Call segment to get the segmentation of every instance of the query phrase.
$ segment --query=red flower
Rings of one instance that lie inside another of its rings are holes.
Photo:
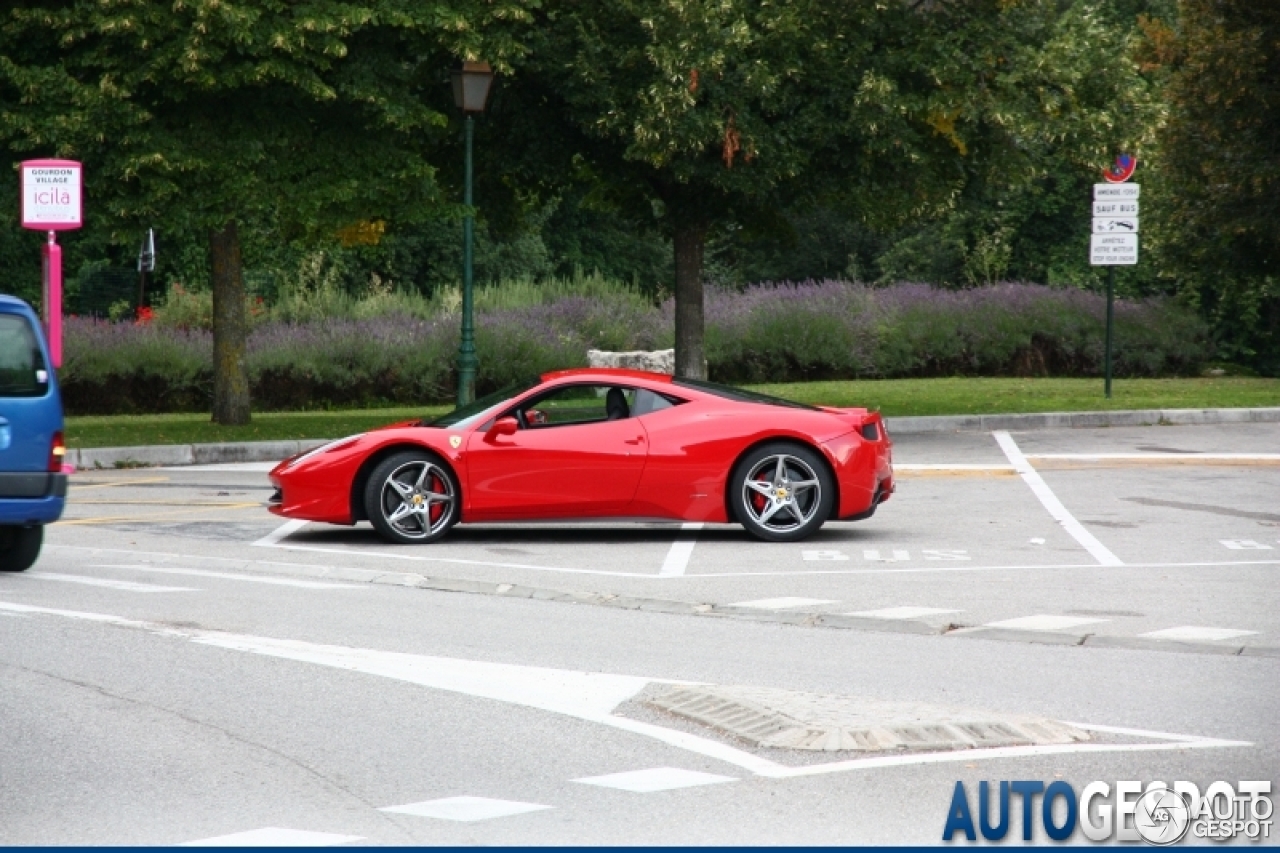
[[[137,308],[136,321],[136,325],[145,325],[151,322],[154,318],[154,310],[150,307],[145,306]]]

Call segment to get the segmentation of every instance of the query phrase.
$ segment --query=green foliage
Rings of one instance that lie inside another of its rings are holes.
[[[477,121],[477,282],[486,285],[591,276],[622,280],[654,300],[673,289],[672,233],[693,223],[709,234],[704,279],[735,288],[759,280],[927,281],[959,289],[1013,279],[1096,291],[1103,279],[1086,261],[1090,184],[1118,151],[1138,153],[1143,193],[1142,264],[1118,271],[1119,293],[1130,297],[1176,293],[1212,323],[1219,358],[1280,372],[1280,104],[1280,6],[1243,0],[968,0],[961,2],[663,0],[253,0],[10,0],[0,11],[0,144],[12,157],[71,156],[86,161],[86,228],[63,236],[68,305],[103,316],[134,291],[126,279],[146,226],[158,228],[160,263],[152,284],[166,324],[205,329],[208,323],[208,232],[234,219],[243,238],[250,312],[301,322],[325,317],[434,316],[461,278],[461,143],[446,72],[456,57],[487,58],[500,70],[488,112]],[[40,240],[0,217],[0,262],[7,292],[38,299]],[[377,225],[379,239],[352,242],[336,236],[353,225]],[[0,198],[16,198],[16,172],[0,169]]]
[[[1162,134],[1150,200],[1157,254],[1164,275],[1176,282],[1181,292],[1213,322],[1221,358],[1250,362],[1267,373],[1280,374],[1280,163],[1275,142],[1280,136],[1280,5],[1240,0],[1178,0],[1176,20],[1146,20],[1147,61],[1167,78],[1169,121]]]

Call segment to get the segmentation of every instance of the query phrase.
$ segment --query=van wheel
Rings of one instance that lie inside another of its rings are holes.
[[[26,570],[35,563],[41,549],[43,537],[43,526],[0,526],[0,571],[19,572]]]

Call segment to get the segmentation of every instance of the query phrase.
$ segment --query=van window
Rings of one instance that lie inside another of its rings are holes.
[[[0,397],[36,397],[45,395],[49,388],[49,376],[37,338],[27,319],[20,315],[0,314]]]

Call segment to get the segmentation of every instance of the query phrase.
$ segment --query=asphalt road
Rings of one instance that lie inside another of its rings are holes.
[[[29,573],[0,577],[0,844],[169,844],[207,840],[384,844],[759,844],[939,843],[957,779],[965,782],[976,810],[979,780],[1066,780],[1078,794],[1092,781],[1276,781],[1280,744],[1273,712],[1280,697],[1280,425],[1241,425],[908,436],[897,440],[900,490],[870,521],[830,526],[802,545],[760,545],[730,526],[632,525],[463,526],[435,546],[383,546],[369,527],[284,526],[260,506],[269,492],[262,472],[229,468],[80,472],[66,518],[48,531],[45,554]],[[1094,740],[1065,746],[882,756],[761,750],[700,725],[640,709],[629,698],[672,680],[967,707],[1087,725]],[[1021,839],[1020,810],[1015,802],[1011,838]]]

